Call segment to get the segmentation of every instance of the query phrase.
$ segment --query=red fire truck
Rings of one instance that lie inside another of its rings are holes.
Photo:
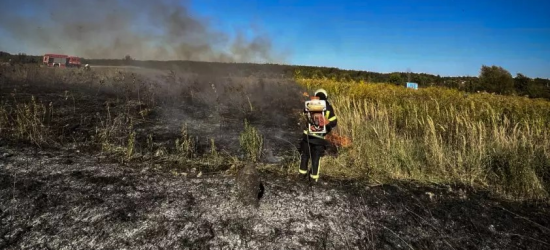
[[[65,68],[70,67],[75,67],[80,68],[81,64],[80,59],[79,57],[60,54],[45,54],[43,57],[43,64],[48,66],[49,67],[61,67]]]

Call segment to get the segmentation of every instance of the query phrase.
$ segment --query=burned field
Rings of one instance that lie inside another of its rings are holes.
[[[528,201],[507,201],[480,190],[451,185],[441,186],[399,182],[375,186],[363,180],[335,180],[321,177],[321,182],[314,185],[296,178],[297,158],[296,147],[301,134],[299,116],[304,90],[279,74],[256,76],[235,76],[234,72],[214,72],[198,75],[184,69],[160,70],[128,68],[93,68],[89,70],[59,70],[17,66],[1,68],[0,85],[0,249],[326,249],[550,249],[550,215],[547,203]],[[255,160],[265,189],[258,206],[243,206],[236,194],[237,170]],[[253,135],[243,137],[245,120],[264,137],[260,144]],[[251,152],[263,152],[258,160]]]

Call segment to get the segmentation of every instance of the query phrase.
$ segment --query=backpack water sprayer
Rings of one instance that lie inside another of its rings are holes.
[[[317,97],[313,96],[309,101],[305,101],[305,108],[306,116],[308,124],[308,132],[314,134],[323,134],[327,132],[326,128],[326,124],[324,124],[325,115],[327,106],[325,100],[321,100]]]

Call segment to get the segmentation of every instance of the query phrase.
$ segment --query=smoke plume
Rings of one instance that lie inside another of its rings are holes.
[[[30,51],[71,54],[87,58],[121,59],[127,55],[140,60],[185,60],[231,62],[283,62],[285,56],[274,51],[270,37],[264,34],[256,34],[251,37],[245,35],[244,30],[232,35],[215,29],[208,19],[197,17],[191,13],[189,1],[161,0],[154,1],[148,0],[97,0],[93,1],[69,0],[59,0],[45,1],[41,0],[11,1],[0,2],[0,31],[19,43],[23,44]]]

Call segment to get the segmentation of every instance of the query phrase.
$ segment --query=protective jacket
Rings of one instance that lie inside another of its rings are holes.
[[[310,178],[316,180],[319,178],[320,166],[320,159],[324,154],[327,145],[329,144],[325,137],[333,128],[337,126],[337,117],[332,106],[330,102],[326,101],[326,109],[325,116],[329,122],[326,126],[327,132],[322,134],[310,134],[307,128],[308,124],[306,124],[306,128],[304,131],[303,138],[300,144],[301,160],[299,171],[299,173],[304,175],[308,173],[308,163],[311,158],[311,169],[309,170]]]

